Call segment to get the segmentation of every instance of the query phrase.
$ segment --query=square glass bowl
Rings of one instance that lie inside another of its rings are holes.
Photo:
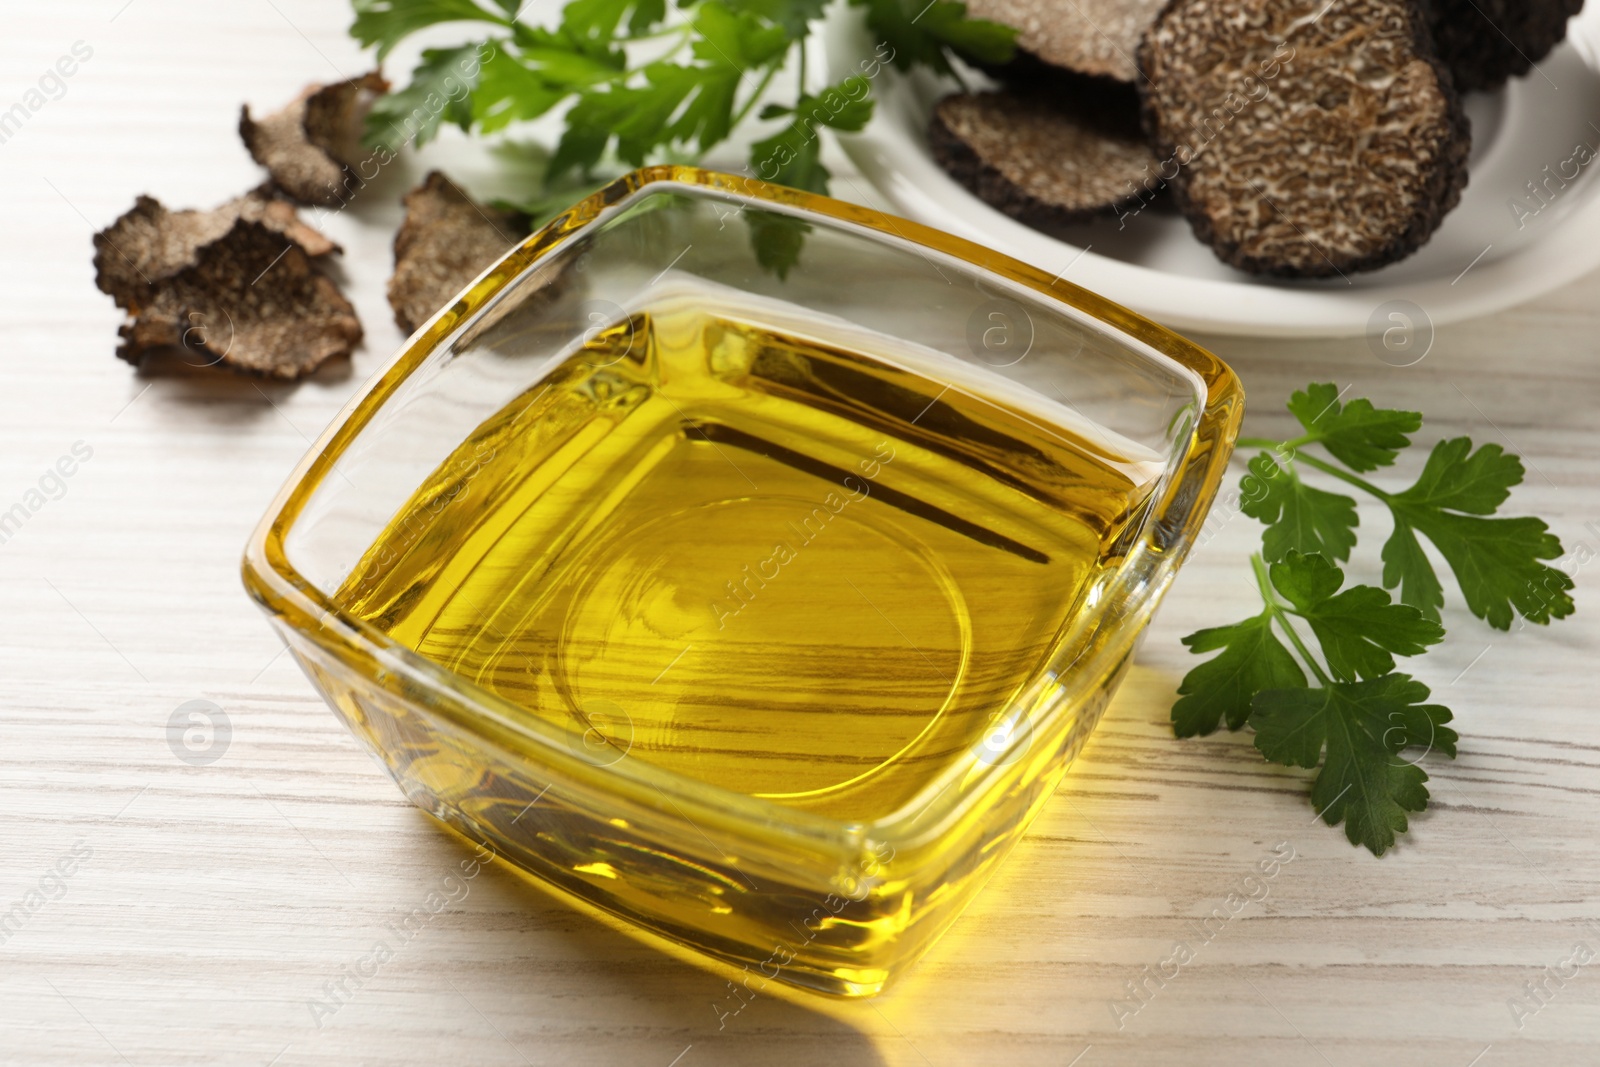
[[[1072,284],[963,240],[864,208],[735,176],[673,166],[638,170],[577,205],[511,251],[413,336],[300,463],[249,543],[243,578],[317,688],[415,804],[544,884],[666,940],[732,964],[749,990],[775,980],[838,995],[870,995],[927,949],[977,892],[1052,793],[1124,674],[1139,636],[1198,531],[1226,466],[1243,405],[1238,380],[1219,360],[1189,342]]]

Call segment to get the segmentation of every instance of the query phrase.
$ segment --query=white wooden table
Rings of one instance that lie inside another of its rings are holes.
[[[147,191],[172,206],[211,206],[260,180],[233,133],[240,101],[273,107],[305,82],[363,70],[343,3],[306,0],[82,0],[8,9],[0,42],[0,110],[12,105],[79,39],[94,53],[0,150],[0,324],[6,344],[0,390],[0,511],[22,500],[77,442],[93,452],[0,548],[0,912],[28,899],[39,905],[0,946],[0,1062],[8,1064],[805,1064],[1056,1064],[1550,1065],[1600,1063],[1600,966],[1580,968],[1519,1021],[1507,1003],[1585,944],[1600,955],[1600,723],[1594,663],[1600,639],[1593,563],[1578,576],[1579,615],[1553,628],[1501,635],[1455,616],[1451,640],[1418,671],[1458,713],[1462,757],[1431,764],[1435,804],[1393,854],[1379,862],[1312,820],[1302,774],[1263,764],[1243,734],[1178,743],[1166,723],[1175,684],[1190,662],[1178,636],[1252,609],[1243,563],[1259,529],[1244,517],[1228,522],[1184,570],[1108,718],[1015,857],[930,957],[881,999],[854,1004],[767,993],[719,1031],[713,1009],[726,977],[661,955],[491,867],[402,946],[388,927],[427,899],[461,858],[460,847],[409,806],[323,707],[239,587],[236,560],[249,530],[308,441],[400,340],[383,298],[398,197],[426,165],[412,162],[329,225],[368,335],[351,368],[290,388],[211,373],[144,377],[112,357],[119,314],[92,284],[90,236]],[[1440,331],[1431,355],[1412,369],[1386,367],[1359,341],[1288,343],[1206,339],[1240,371],[1255,398],[1250,432],[1287,431],[1279,399],[1314,377],[1429,414],[1424,436],[1465,433],[1521,451],[1531,472],[1515,503],[1600,555],[1599,275],[1519,310]],[[1119,1030],[1112,1006],[1282,841],[1297,858]],[[223,707],[233,735],[215,763],[182,762],[168,745],[168,717],[197,698]],[[395,954],[375,975],[348,977],[380,938]],[[350,995],[327,1010],[328,984],[343,982]]]

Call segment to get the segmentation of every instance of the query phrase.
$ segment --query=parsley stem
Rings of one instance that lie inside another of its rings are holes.
[[[805,38],[801,38],[798,43],[797,82],[797,99],[796,108],[798,109],[806,94],[806,43]]]
[[[1251,557],[1251,562],[1261,596],[1268,612],[1287,636],[1311,671],[1325,688],[1332,683],[1293,626],[1283,606],[1276,596],[1271,587],[1266,566],[1260,554],[1255,552]]]
[[[1297,449],[1306,444],[1313,443],[1318,439],[1314,434],[1295,439],[1280,441],[1264,438],[1242,437],[1235,440],[1236,447],[1265,449],[1276,453],[1287,452],[1293,453],[1290,462],[1299,462],[1340,479],[1370,494],[1387,503],[1391,502],[1393,496],[1375,485],[1361,478],[1316,457],[1299,453]]]
[[[1298,455],[1295,460],[1333,476],[1365,491],[1387,503],[1392,501],[1391,495],[1368,481],[1312,456]]]
[[[779,68],[777,64],[767,68],[754,90],[728,124],[730,129],[737,127],[744,119],[755,105],[761,99],[774,76]]]
[[[663,27],[651,32],[635,34],[631,34],[625,38],[624,43],[628,44],[658,39],[671,36],[687,36],[689,31],[693,28],[693,21],[688,21]]]

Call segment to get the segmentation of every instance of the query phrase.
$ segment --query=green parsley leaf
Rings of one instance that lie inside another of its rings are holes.
[[[1428,803],[1427,776],[1416,764],[1399,757],[1405,749],[1421,747],[1455,757],[1457,734],[1445,725],[1453,716],[1444,706],[1423,703],[1431,695],[1425,685],[1405,675],[1391,674],[1360,682],[1337,682],[1323,688],[1282,688],[1263,691],[1254,698],[1250,723],[1256,732],[1255,745],[1272,762],[1310,768],[1323,762],[1312,789],[1312,804],[1328,825],[1344,822],[1347,839],[1381,856],[1408,827],[1407,813],[1423,811]]]
[[[1200,630],[1182,639],[1191,652],[1198,654],[1221,649],[1223,653],[1190,670],[1179,687],[1180,698],[1170,711],[1175,734],[1180,737],[1211,734],[1223,720],[1231,731],[1239,729],[1251,715],[1251,700],[1259,691],[1304,686],[1307,679],[1297,662],[1271,630],[1272,613],[1265,613],[1235,624]]]
[[[509,26],[509,19],[487,10],[471,0],[352,0],[356,16],[349,33],[364,47],[377,45],[377,58],[381,62],[401,39],[430,25],[459,21],[480,21]],[[515,9],[511,4],[501,3],[508,16],[514,15]]]
[[[1347,559],[1356,542],[1356,528],[1359,522],[1354,499],[1303,484],[1292,465],[1279,466],[1269,453],[1263,452],[1248,461],[1248,474],[1241,480],[1241,512],[1268,525],[1263,537],[1264,556],[1270,562],[1279,562],[1291,551],[1322,555],[1342,561]]]
[[[800,40],[809,34],[809,23],[821,18],[828,0],[725,0],[729,8],[736,12],[747,12],[775,24],[782,26],[791,40]]]
[[[744,212],[753,250],[759,265],[782,280],[797,263],[805,236],[812,228],[801,218],[763,211]]]
[[[583,93],[565,117],[566,128],[551,161],[548,177],[555,180],[574,168],[587,174],[597,165],[613,137],[617,138],[617,156],[637,167],[651,150],[668,139],[668,122],[696,86],[697,78],[692,69],[662,62],[645,67],[645,85],[638,87],[612,86],[599,91]]]
[[[781,63],[792,41],[782,26],[769,25],[748,12],[735,13],[716,0],[705,0],[698,6],[694,26],[700,38],[693,44],[693,52],[703,63],[698,70],[699,87],[694,100],[672,127],[672,137],[679,142],[697,139],[702,151],[726,138],[732,126],[734,103],[740,83],[748,71]]]
[[[703,0],[696,9],[694,27],[700,38],[693,46],[694,53],[716,70],[719,75],[738,78],[746,69],[763,66],[786,55],[790,41],[782,26],[770,25],[760,18],[748,12],[735,12],[718,0]]]
[[[823,194],[827,193],[830,174],[821,161],[821,141],[814,128],[803,122],[793,122],[772,135],[752,144],[750,149],[751,171],[763,180]]]
[[[803,95],[793,109],[772,104],[763,110],[763,118],[790,117],[791,121],[774,134],[751,145],[751,172],[763,180],[824,194],[828,192],[829,173],[821,161],[821,142],[816,127],[824,126],[848,132],[863,129],[873,113],[873,101],[865,94],[853,95],[847,90],[848,83],[830,87],[815,95]]]
[[[1419,429],[1423,420],[1419,412],[1375,408],[1369,400],[1357,399],[1341,405],[1338,388],[1333,383],[1318,383],[1292,394],[1287,406],[1306,431],[1306,439],[1322,444],[1331,454],[1353,470],[1362,473],[1393,464],[1399,452],[1410,445],[1409,435]]]
[[[1486,517],[1507,499],[1511,488],[1522,481],[1524,473],[1520,460],[1492,443],[1473,451],[1470,439],[1463,437],[1438,442],[1416,484],[1403,492],[1386,496],[1396,527],[1382,551],[1385,587],[1400,587],[1402,599],[1436,619],[1443,602],[1442,588],[1415,535],[1419,532],[1435,545],[1454,574],[1471,611],[1497,629],[1508,630],[1516,614],[1539,625],[1573,613],[1572,577],[1539,561],[1558,558],[1564,553],[1560,542],[1543,521],[1530,517]]]
[[[554,85],[540,72],[532,69],[503,49],[483,64],[477,91],[471,96],[472,118],[478,130],[485,133],[497,131],[514,121],[534,119],[543,114],[569,95],[567,89]]]
[[[1462,437],[1437,442],[1417,482],[1400,496],[1410,503],[1478,515],[1491,515],[1508,499],[1511,489],[1522,482],[1525,472],[1520,457],[1504,453],[1498,444],[1489,444],[1473,451],[1470,439]]]
[[[454,48],[424,50],[407,87],[378,97],[368,115],[364,141],[370,147],[382,146],[394,151],[413,141],[419,147],[435,136],[442,121],[448,121],[468,130],[473,120],[472,94],[478,82],[487,56],[492,55],[492,46],[484,43],[470,43]]]
[[[1389,594],[1373,586],[1360,585],[1338,592],[1344,580],[1343,572],[1324,557],[1291,551],[1283,561],[1269,568],[1273,587],[1292,604],[1296,614],[1307,620],[1319,642],[1330,671],[1341,681],[1380,677],[1394,670],[1394,655],[1416,656],[1443,639],[1444,629],[1413,606],[1392,603]]]
[[[794,115],[797,122],[810,122],[804,133],[810,133],[811,126],[831,126],[836,130],[855,131],[865,127],[872,119],[872,99],[863,96],[856,98],[847,93],[844,85],[833,85],[822,91],[821,96],[802,96],[797,107],[788,107],[783,104],[770,104],[762,109],[762,118],[779,118]]]
[[[432,139],[443,121],[491,135],[566,105],[563,133],[531,190],[514,199],[541,209],[590,184],[610,152],[623,163],[638,167],[654,160],[691,161],[725,139],[759,105],[762,120],[783,117],[786,124],[750,145],[755,172],[766,180],[826,194],[828,183],[817,128],[859,131],[873,114],[865,89],[883,62],[907,70],[921,64],[949,73],[953,53],[998,63],[1011,57],[1015,30],[966,17],[965,4],[946,0],[848,0],[868,9],[869,20],[893,33],[880,35],[874,59],[844,83],[786,105],[761,99],[798,41],[804,86],[804,42],[826,9],[826,0],[679,0],[672,18],[666,0],[565,0],[559,24],[550,29],[523,22],[523,0],[354,0],[353,36],[384,58],[401,39],[436,24],[465,21],[489,23],[501,31],[483,45],[425,51],[409,86],[380,100],[369,117],[367,143],[395,148]],[[808,226],[796,220],[770,213],[749,224],[758,263],[781,277],[797,263]],[[662,49],[632,50],[644,38],[671,40]],[[475,48],[479,61],[458,74],[453,68]],[[686,48],[693,62],[681,62]]]
[[[913,19],[913,23],[921,26],[935,39],[973,60],[988,63],[1005,63],[1014,57],[1017,32],[1013,27],[992,21],[968,18],[966,3],[936,0]]]
[[[952,48],[982,62],[1003,63],[1014,56],[1016,30],[992,21],[966,19],[966,4],[949,0],[913,0],[909,6],[904,0],[850,0],[851,5],[865,8],[867,26],[872,35],[894,50],[889,60],[897,69],[908,70],[920,65],[944,74],[953,73],[945,49]]]
[[[665,0],[570,0],[563,9],[561,25],[563,30],[578,39],[609,42],[615,38],[618,25],[625,14],[630,14],[628,30],[631,35],[642,34],[664,19],[666,14]]]
[[[518,35],[517,54],[522,64],[534,71],[549,85],[574,90],[579,90],[624,79],[627,74],[627,54],[621,47],[614,47],[607,41],[592,41],[576,36],[564,28],[554,31],[534,27]]]
[[[566,127],[552,156],[546,175],[547,181],[559,180],[574,170],[588,176],[604,154],[611,135],[605,117],[616,112],[592,103],[586,108],[583,101],[569,111],[566,117]],[[608,105],[617,101],[605,101]]]
[[[658,60],[643,67],[643,84],[607,86],[583,92],[566,117],[566,129],[550,166],[553,179],[576,167],[586,173],[598,163],[613,137],[619,159],[640,167],[654,150],[664,146],[696,141],[702,151],[726,138],[732,126],[735,97],[747,71],[780,64],[790,44],[782,27],[767,25],[751,14],[731,12],[720,0],[700,0],[692,27],[698,37],[691,48],[699,63],[685,66]]]
[[[1427,702],[1429,690],[1408,676],[1394,673],[1395,656],[1418,656],[1445,636],[1438,622],[1444,590],[1421,540],[1429,540],[1453,572],[1471,611],[1494,626],[1506,630],[1516,615],[1541,624],[1573,613],[1572,577],[1544,562],[1563,555],[1561,543],[1538,518],[1494,516],[1525,475],[1521,460],[1492,444],[1475,449],[1465,436],[1437,443],[1413,486],[1392,493],[1353,474],[1392,465],[1421,424],[1420,413],[1378,408],[1364,398],[1343,403],[1334,384],[1315,383],[1292,395],[1288,407],[1307,433],[1292,440],[1240,439],[1240,445],[1268,449],[1248,459],[1240,509],[1266,524],[1262,553],[1251,558],[1265,610],[1255,619],[1186,636],[1191,651],[1223,651],[1185,676],[1171,714],[1178,737],[1210,732],[1223,720],[1233,729],[1248,720],[1258,749],[1271,761],[1320,770],[1312,786],[1312,803],[1330,826],[1343,822],[1348,839],[1381,855],[1408,826],[1407,816],[1428,804],[1427,775],[1399,754],[1417,747],[1455,757],[1457,739],[1448,708]],[[1395,528],[1382,549],[1384,587],[1398,590],[1398,602],[1386,590],[1364,585],[1343,588],[1344,574],[1334,561],[1348,558],[1356,542],[1357,515],[1353,499],[1302,484],[1299,470],[1323,472],[1376,497],[1391,510]],[[1347,470],[1298,448],[1319,443]],[[1302,621],[1316,636],[1315,647],[1302,640]],[[1307,686],[1302,667],[1316,678]],[[1278,642],[1280,632],[1295,651]]]
[[[635,89],[612,90],[612,106],[625,109],[612,112],[608,122],[617,140],[617,156],[632,166],[641,166],[651,151],[671,139],[669,121],[702,83],[696,69],[665,63],[655,63],[644,68],[645,86]]]
[[[1443,589],[1432,564],[1410,526],[1396,522],[1393,532],[1382,548],[1381,557],[1384,564],[1382,580],[1385,587],[1391,589],[1398,588],[1400,601],[1418,608],[1429,618],[1438,620],[1444,600]]]
[[[858,97],[851,96],[844,85],[836,85],[823,90],[819,94],[802,96],[792,113],[801,121],[805,121],[847,132],[854,132],[862,130],[870,120],[874,110],[874,101],[864,92]]]

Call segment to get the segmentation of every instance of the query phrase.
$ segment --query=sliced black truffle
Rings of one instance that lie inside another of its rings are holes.
[[[1050,67],[1127,84],[1142,80],[1137,67],[1137,52],[1142,36],[1164,5],[1165,0],[968,0],[968,17],[990,20],[1017,29],[1017,47],[1024,61],[1030,58]]]
[[[1145,36],[1140,63],[1151,81],[1141,87],[1145,126],[1159,158],[1177,165],[1172,191],[1197,236],[1224,261],[1247,272],[1288,277],[1322,277],[1374,269],[1407,256],[1429,239],[1466,184],[1470,129],[1448,74],[1433,53],[1424,11],[1412,0],[1173,0]]]
[[[1502,84],[1511,76],[1525,74],[1565,37],[1568,20],[1582,10],[1583,0],[1433,0],[1433,34],[1439,56],[1452,73],[1458,91],[1490,89]]]
[[[1138,209],[1165,185],[1156,173],[1158,162],[1134,123],[1118,124],[1074,106],[1070,101],[1014,92],[957,93],[940,100],[932,116],[929,133],[931,152],[943,168],[985,202],[1031,226],[1064,225]]]

